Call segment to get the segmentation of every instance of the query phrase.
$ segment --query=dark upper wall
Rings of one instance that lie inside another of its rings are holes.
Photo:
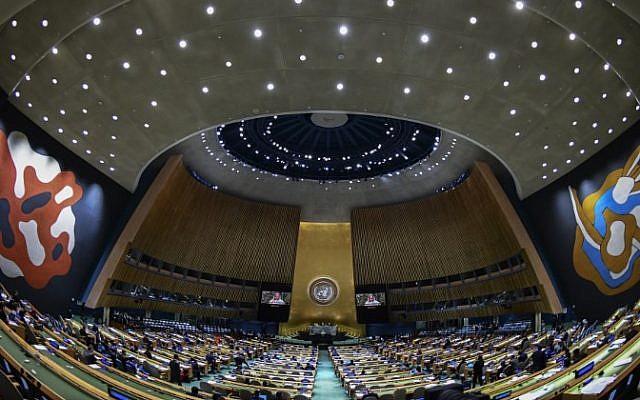
[[[100,258],[111,231],[115,227],[131,197],[130,193],[64,147],[22,114],[7,101],[4,93],[0,92],[0,145],[0,171],[0,231],[4,235],[0,243],[0,255],[20,266],[24,277],[10,278],[0,272],[0,280],[9,290],[18,290],[21,297],[31,299],[43,312],[63,313],[81,296],[92,273]],[[22,132],[26,137],[26,141],[19,133],[12,135],[12,143],[24,150],[32,149],[37,153],[52,157],[46,165],[36,167],[37,175],[45,174],[58,164],[63,173],[56,176],[51,182],[43,183],[25,169],[25,195],[22,199],[15,195],[14,179],[8,171],[15,171],[15,162],[30,162],[39,157],[27,150],[19,161],[8,155],[7,139],[12,132]],[[27,248],[34,245],[23,239],[17,226],[19,220],[26,221],[35,220],[39,227],[38,236],[45,249],[45,260],[40,266],[38,261],[32,263]],[[69,255],[66,250],[70,235],[63,233],[57,237],[48,233],[47,227],[58,220],[61,209],[69,205],[76,220],[66,218],[67,226],[73,226],[75,244]],[[59,204],[55,203],[55,196],[65,185],[72,188],[73,196]],[[52,193],[45,204],[48,195],[33,196],[43,192]],[[27,197],[35,197],[27,203]],[[55,269],[56,275],[49,277]],[[23,211],[18,215],[15,211]],[[13,212],[8,214],[10,208]]]
[[[578,275],[574,266],[574,243],[576,239],[576,222],[568,186],[575,188],[581,203],[591,194],[598,191],[611,171],[622,168],[640,144],[640,123],[631,127],[624,134],[570,173],[524,200],[521,205],[526,215],[525,219],[531,234],[535,237],[540,251],[544,254],[549,268],[553,274],[568,308],[572,308],[578,317],[597,318],[601,320],[607,316],[618,306],[632,304],[640,298],[640,284],[636,283],[626,290],[618,294],[606,295],[591,282]],[[633,267],[636,278],[640,273],[640,261],[637,259]],[[635,197],[635,205],[640,205],[639,198]],[[583,259],[578,265],[589,264]],[[608,186],[616,183],[613,179]]]

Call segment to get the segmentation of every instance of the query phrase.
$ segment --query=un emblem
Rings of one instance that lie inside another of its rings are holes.
[[[328,305],[334,302],[338,294],[338,290],[337,286],[334,281],[328,278],[320,278],[315,280],[310,284],[309,289],[309,297],[316,303],[322,305]]]
[[[622,169],[614,170],[609,174],[599,190],[587,196],[581,204],[575,189],[569,187],[575,219],[577,224],[573,255],[574,268],[580,276],[594,283],[601,292],[607,295],[615,295],[623,292],[634,286],[640,279],[640,145],[630,157]]]

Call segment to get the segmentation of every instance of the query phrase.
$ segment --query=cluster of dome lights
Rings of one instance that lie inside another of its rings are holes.
[[[349,117],[356,119],[356,131],[342,128],[334,132],[333,141],[327,134],[331,129],[312,129],[306,133],[307,137],[331,142],[323,146],[307,148],[307,152],[303,153],[279,143],[271,138],[289,136],[287,128],[296,129],[305,124],[311,126],[310,113],[259,118],[220,126],[214,130],[199,133],[203,149],[222,168],[228,168],[233,174],[254,174],[256,181],[266,176],[282,179],[289,182],[316,181],[327,190],[329,185],[342,184],[348,191],[357,185],[367,185],[372,188],[381,187],[387,180],[397,176],[422,177],[426,172],[433,171],[450,158],[458,142],[458,138],[452,138],[443,143],[438,129],[405,121],[379,117],[357,115]],[[357,131],[363,119],[369,129],[373,120],[385,129],[377,137],[387,137],[386,142],[364,148],[351,145],[348,149],[340,148],[339,155],[325,153],[336,149],[335,135],[362,135]],[[402,140],[412,144],[412,153],[404,146],[395,153],[392,146],[402,146]],[[415,161],[406,154],[413,155],[418,148],[423,156]],[[234,150],[241,149],[242,153],[229,150],[225,137],[234,143]],[[437,152],[437,159],[432,156],[443,144],[447,148]],[[309,154],[318,150],[325,150],[324,154]],[[277,125],[277,121],[285,121],[284,128]],[[208,186],[218,190],[217,185],[207,182]],[[281,135],[274,132],[281,129]],[[347,154],[344,150],[352,152]]]
[[[346,37],[352,34],[352,29],[348,24],[342,23],[337,26],[338,37]],[[263,39],[269,33],[259,26],[255,26],[251,28],[252,37],[257,40]],[[430,32],[420,32],[416,40],[419,44],[426,45],[432,42]],[[494,49],[486,49],[486,56],[489,61],[499,60],[499,52]],[[184,50],[189,49],[189,42],[187,38],[176,38],[177,48]],[[269,92],[278,91],[278,81],[266,81],[263,86]],[[342,92],[348,89],[346,81],[336,81],[334,90]],[[101,16],[95,16],[89,20],[89,24],[99,28],[103,23]],[[87,129],[83,129],[82,134],[72,138],[71,143],[76,146],[83,137],[89,136]],[[124,71],[129,70],[136,66],[129,60],[123,60],[119,63]],[[537,76],[538,81],[545,82],[554,78],[542,70]],[[209,85],[200,85],[198,89],[204,95],[208,95],[215,89]],[[216,11],[214,5],[210,4],[204,6],[204,13],[209,16],[214,15]],[[518,107],[507,107],[507,116],[516,117],[519,112]],[[397,89],[404,95],[412,94],[411,86],[403,85]],[[452,76],[455,72],[455,66],[449,65],[444,67],[443,73]],[[514,1],[514,9],[521,10],[527,7],[525,1]],[[478,17],[472,15],[468,17],[468,24],[475,25],[481,23]],[[39,23],[44,30],[50,28],[50,21],[44,17]],[[537,49],[544,44],[537,40],[533,40],[529,42],[531,49]],[[470,102],[473,98],[472,93],[464,92],[461,97],[464,102]],[[298,165],[289,166],[286,168],[311,168],[303,161],[299,161]],[[132,32],[139,37],[144,35],[143,27],[135,27]],[[156,99],[148,99],[151,109],[156,109],[160,105]],[[366,169],[367,164],[356,164],[349,166],[352,170]],[[586,6],[584,1],[575,1],[574,5],[577,10],[581,10]],[[41,121],[46,124],[50,122],[50,116],[56,113],[41,115]],[[94,61],[94,54],[87,51],[84,55],[85,61]],[[580,65],[575,65],[569,70],[576,75],[581,73]],[[299,62],[306,62],[310,56],[304,53],[298,55]],[[82,91],[90,91],[91,87],[88,82],[81,82]],[[53,127],[53,131],[61,135],[65,133],[65,127]],[[392,8],[397,4],[394,0],[383,0],[387,7]],[[624,38],[618,36],[615,41],[616,46],[621,46],[625,43]],[[583,104],[581,96],[574,96],[572,100],[574,104]],[[376,64],[384,63],[383,55],[377,55],[374,59]],[[231,68],[234,64],[230,58],[224,61],[225,68]],[[51,85],[57,85],[61,82],[56,76],[50,78]],[[16,28],[20,25],[16,18],[10,21],[11,28]],[[15,63],[19,56],[12,52],[9,56],[10,61]],[[608,71],[614,67],[606,61],[603,65],[604,71]],[[580,38],[575,33],[571,32],[567,35],[572,41]],[[56,55],[61,51],[55,46],[50,49],[50,54]],[[625,95],[636,100],[635,96],[631,90],[626,90]],[[385,165],[393,160],[378,160],[376,165]],[[31,75],[25,74],[21,83],[31,81]],[[167,76],[168,70],[164,68],[159,70],[162,77]],[[590,125],[594,130],[601,125],[594,120]],[[21,91],[16,89],[13,93],[16,98],[21,98]],[[58,118],[64,118],[67,110],[61,109]],[[303,0],[293,0],[294,5],[299,6],[303,4]],[[501,85],[506,88],[510,86],[510,81],[504,80]],[[628,117],[624,115],[619,119],[623,123],[628,122]],[[597,137],[593,139],[593,145],[598,145],[601,139]],[[610,127],[605,130],[610,136],[615,130]],[[146,129],[150,128],[150,122],[144,122],[142,126]],[[550,167],[550,163],[542,161],[543,168]],[[118,139],[118,135],[109,135],[114,142]],[[118,115],[112,114],[112,121],[118,121]],[[89,155],[95,152],[88,148],[84,152]],[[517,130],[513,135],[517,137],[521,136],[521,131]],[[587,151],[580,147],[579,154],[584,155]],[[88,114],[87,108],[81,108],[82,114]],[[576,143],[573,139],[568,146],[573,148]],[[26,102],[27,108],[33,108],[33,103]],[[104,159],[98,157],[99,164],[105,164]],[[608,97],[607,93],[602,93],[603,101]],[[544,174],[541,179],[546,180],[550,174]],[[571,164],[573,160],[567,159],[564,164]],[[115,158],[115,153],[108,153],[110,158]],[[543,150],[548,150],[550,145],[545,145]],[[285,161],[276,159],[275,161],[281,164]],[[116,167],[110,166],[109,170],[114,171]],[[553,168],[553,173],[557,172],[559,168]],[[73,132],[72,129],[67,128],[67,132]],[[399,152],[397,157],[391,158],[402,158]],[[328,161],[321,157],[320,161]],[[577,126],[577,122],[571,125]]]

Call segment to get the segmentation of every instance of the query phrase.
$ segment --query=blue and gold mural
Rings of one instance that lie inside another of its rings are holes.
[[[587,196],[581,203],[574,187],[569,187],[575,221],[577,225],[573,253],[574,268],[579,276],[594,283],[600,292],[606,295],[616,295],[626,291],[638,283],[640,277],[640,146],[638,146],[628,159],[623,168],[610,172],[601,187],[595,192]]]

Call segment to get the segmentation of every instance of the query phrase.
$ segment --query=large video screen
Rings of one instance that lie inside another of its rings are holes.
[[[261,303],[264,304],[279,306],[286,306],[290,305],[291,294],[290,292],[276,291],[269,291],[265,290],[261,292]]]
[[[372,293],[356,293],[356,307],[378,307],[386,305],[385,292],[374,292]]]

